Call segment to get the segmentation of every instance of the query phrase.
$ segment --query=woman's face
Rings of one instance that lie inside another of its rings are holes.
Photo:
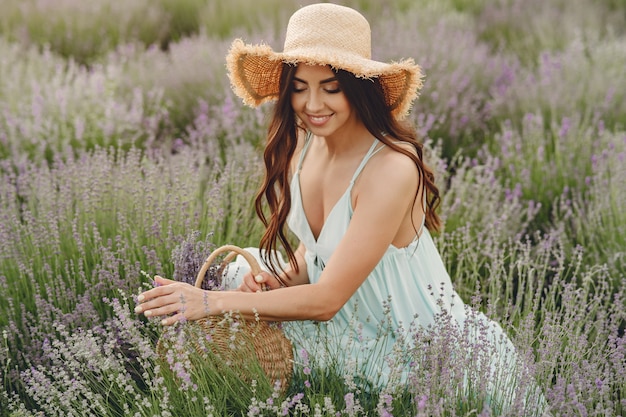
[[[292,84],[291,104],[294,111],[299,118],[314,135],[325,137],[330,137],[354,126],[357,119],[356,115],[341,88],[334,72],[327,66],[299,64],[296,71]]]

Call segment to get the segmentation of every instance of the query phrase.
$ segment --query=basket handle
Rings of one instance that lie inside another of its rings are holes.
[[[261,269],[255,257],[250,254],[250,253],[239,247],[234,245],[224,245],[214,250],[207,258],[198,273],[195,284],[196,287],[201,288],[204,277],[207,271],[211,265],[219,255],[225,252],[230,252],[223,260],[222,265],[224,265],[231,261],[237,254],[242,255],[249,265],[254,276],[260,273]],[[262,285],[263,289],[266,290],[265,285]]]

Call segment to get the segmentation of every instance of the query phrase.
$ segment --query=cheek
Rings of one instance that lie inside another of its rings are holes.
[[[336,110],[338,111],[349,112],[351,111],[351,107],[349,102],[345,96],[342,95],[337,97],[334,101],[333,105],[334,105]]]

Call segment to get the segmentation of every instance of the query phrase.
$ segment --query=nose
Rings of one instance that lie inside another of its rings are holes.
[[[307,97],[306,107],[307,111],[313,113],[319,111],[321,111],[324,107],[323,99],[320,93],[314,90],[311,90]]]

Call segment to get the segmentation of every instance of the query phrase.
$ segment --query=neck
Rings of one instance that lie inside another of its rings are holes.
[[[347,127],[331,135],[318,137],[324,144],[330,158],[335,158],[355,153],[362,153],[363,149],[369,149],[374,138],[373,136],[362,123],[357,123],[353,126]]]

